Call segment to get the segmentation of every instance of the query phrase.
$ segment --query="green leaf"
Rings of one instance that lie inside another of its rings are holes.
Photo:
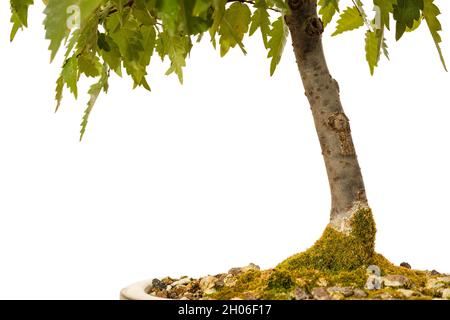
[[[108,90],[108,78],[109,76],[106,67],[104,67],[99,81],[91,86],[88,92],[90,96],[87,107],[84,113],[83,119],[81,125],[80,137],[80,141],[83,139],[89,119],[90,115],[97,100],[102,90],[106,93]]]
[[[186,35],[195,35],[200,34],[208,30],[212,23],[211,18],[207,11],[199,11],[194,14],[194,10],[201,10],[202,6],[195,8],[196,3],[195,0],[191,0],[189,1],[184,1],[180,2],[181,6],[178,28],[179,31]],[[207,3],[202,3],[205,5]]]
[[[414,20],[413,26],[411,28],[407,26],[405,32],[412,32],[419,28],[421,24],[422,20],[422,16],[418,19],[420,20]]]
[[[112,38],[108,35],[100,34],[98,40],[98,44],[100,51],[100,53],[105,63],[114,71],[120,76],[122,75],[121,70],[122,63],[120,51],[117,45]]]
[[[340,18],[337,22],[337,26],[336,31],[331,36],[335,36],[344,32],[353,30],[358,28],[364,25],[364,20],[359,10],[356,6],[352,7],[348,7],[340,16]]]
[[[78,62],[79,74],[83,73],[84,74],[88,77],[95,77],[99,76],[102,70],[102,65],[100,61],[96,55],[91,53],[90,54],[84,53],[86,54],[79,55],[78,58]]]
[[[171,34],[175,33],[177,25],[178,16],[180,12],[180,0],[159,0],[157,3],[158,12],[164,26]]]
[[[270,39],[268,43],[269,51],[268,58],[272,58],[270,68],[270,73],[271,77],[274,74],[275,70],[281,59],[282,54],[286,43],[288,34],[289,32],[288,28],[285,23],[283,17],[279,17],[276,21],[273,22],[271,30],[269,34]]]
[[[386,42],[386,40],[383,36],[383,42],[382,40],[381,48],[385,57],[389,60],[390,59],[388,50],[388,46]]]
[[[150,1],[143,0],[139,0],[134,2],[134,6],[132,8],[132,13],[133,15],[141,24],[146,25],[153,25],[156,23],[156,19],[152,14],[153,8],[154,10],[153,5]]]
[[[442,29],[441,25],[437,17],[440,13],[440,11],[436,5],[434,4],[434,0],[424,0],[423,16],[427,24],[430,31],[435,44],[438,51],[439,56],[445,70],[447,71],[447,69],[444,57],[442,51],[440,47],[441,39],[439,33]]]
[[[95,11],[103,1],[101,0],[49,0],[44,12],[46,16],[44,23],[46,31],[46,39],[50,40],[49,50],[51,51],[51,60],[53,60],[60,47],[63,40],[67,38],[71,30],[69,27],[73,22],[77,22],[77,17],[82,28],[88,19]]]
[[[18,31],[18,30],[22,28],[22,25],[16,13],[12,12],[11,19],[10,21],[13,25],[10,34],[10,41],[12,42],[14,39]]]
[[[76,57],[72,57],[68,59],[67,59],[63,67],[61,74],[63,81],[67,86],[73,94],[75,98],[77,98],[78,92],[77,87],[78,77],[79,79],[78,72],[78,61]]]
[[[256,9],[253,14],[251,19],[251,23],[249,33],[250,36],[254,34],[258,28],[260,29],[263,41],[265,47],[268,48],[268,35],[270,31],[270,23],[269,14],[267,10],[267,5],[265,0],[257,0],[255,3],[255,7]]]
[[[383,33],[382,29],[374,31],[368,30],[366,33],[365,43],[366,59],[369,65],[370,71],[372,76],[374,73],[375,67],[377,67],[380,57],[381,49],[386,50],[384,54],[387,54],[387,47],[384,41]]]
[[[13,25],[11,30],[10,37],[10,41],[13,41],[18,30],[28,26],[28,12],[29,6],[33,4],[34,0],[10,0],[11,8],[11,21]]]
[[[193,15],[195,16],[199,16],[201,15],[209,9],[212,4],[213,1],[211,0],[196,0],[193,9]]]
[[[141,53],[144,49],[142,43],[142,35],[140,32],[139,26],[134,22],[129,22],[117,31],[117,32],[109,34],[118,46],[121,54],[123,58],[132,61],[137,61]]]
[[[186,58],[190,51],[192,46],[192,43],[189,37],[185,37],[178,35],[171,35],[167,32],[162,32],[159,36],[156,49],[162,58],[166,55],[168,56],[171,62],[171,67],[167,70],[166,75],[174,73],[178,76],[180,83],[183,83],[183,68],[186,64]]]
[[[320,14],[322,18],[323,26],[326,27],[332,20],[334,16],[339,10],[338,4],[338,0],[319,0],[318,3],[320,7],[319,14]]]
[[[221,24],[223,17],[225,13],[225,6],[227,2],[227,0],[213,0],[213,8],[214,8],[212,17],[213,21],[212,25],[209,31],[210,32],[211,40],[215,48],[215,37],[218,30]]]
[[[374,70],[378,62],[378,40],[376,36],[375,32],[369,30],[366,32],[365,43],[366,59],[369,65],[370,71],[373,76]]]
[[[393,16],[396,21],[396,40],[400,39],[406,30],[407,27],[411,29],[414,25],[414,21],[419,20],[421,16],[420,12],[423,8],[424,3],[423,0],[397,0],[397,4],[394,7]]]
[[[61,104],[62,98],[63,96],[64,80],[62,76],[60,76],[56,82],[56,92],[55,99],[57,103],[55,110],[56,113],[58,111]]]
[[[227,9],[223,17],[221,22],[219,31],[220,39],[220,51],[222,57],[229,51],[229,49],[238,45],[245,55],[246,53],[244,46],[242,43],[243,38],[245,34],[248,31],[251,18],[251,12],[247,5],[239,2],[235,2]]]
[[[150,91],[150,87],[145,77],[147,74],[147,67],[150,63],[154,50],[156,41],[156,32],[154,26],[149,26],[143,25],[141,28],[142,41],[141,41],[143,49],[139,56],[139,60],[135,62],[133,60],[132,64],[134,68],[134,72],[132,76],[135,82],[135,87],[139,85]],[[125,64],[128,71],[129,67],[127,68],[127,64]]]
[[[22,26],[26,27],[28,26],[27,22],[28,16],[28,10],[29,6],[33,4],[34,0],[10,0],[11,8],[12,12],[16,14],[17,18],[21,25]]]
[[[75,30],[72,34],[76,43],[77,53],[81,53],[83,52],[95,50],[97,48],[98,40],[98,28],[99,20],[97,15],[93,15],[84,21],[83,26],[79,29]]]
[[[156,38],[156,32],[154,26],[143,26],[141,27],[142,39],[143,51],[142,53],[139,61],[141,65],[145,67],[149,65],[150,63],[151,57],[153,54],[155,46]]]

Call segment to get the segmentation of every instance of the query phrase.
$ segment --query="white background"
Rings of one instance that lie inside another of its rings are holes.
[[[163,76],[167,64],[161,65],[156,57],[149,80],[153,91],[131,90],[131,80],[112,77],[110,94],[101,97],[92,115],[84,142],[78,142],[79,123],[88,97],[84,93],[77,102],[67,97],[60,112],[54,113],[54,86],[62,57],[51,66],[42,25],[41,3],[31,11],[30,30],[19,34],[12,46],[8,41],[10,29],[7,2],[1,1],[0,14],[0,298],[81,299],[117,299],[121,288],[133,282],[151,277],[213,274],[253,262],[264,268],[272,267],[285,258],[312,245],[327,225],[330,202],[326,175],[308,104],[303,94],[291,47],[287,46],[281,63],[274,77],[268,75],[269,63],[258,34],[247,41],[248,57],[235,49],[223,60],[207,41],[194,48],[185,71],[185,85],[179,86],[176,77]],[[364,57],[363,30],[332,38],[330,27],[324,37],[326,53],[331,71],[340,84],[343,103],[349,116],[370,202],[377,221],[377,250],[396,264],[406,260],[415,268],[450,272],[449,242],[450,76],[444,72],[426,26],[396,43],[390,36],[391,62],[383,59],[374,77],[370,76]],[[441,0],[444,52],[450,65],[450,2]],[[86,92],[90,81],[83,81],[80,92]]]

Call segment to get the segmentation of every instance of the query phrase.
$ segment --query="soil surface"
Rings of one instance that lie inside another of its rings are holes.
[[[370,299],[387,300],[398,299],[450,299],[450,274],[442,274],[436,271],[427,271],[413,270],[408,263],[403,263],[399,266],[395,266],[387,261],[384,257],[378,255],[377,259],[379,263],[349,271],[328,272],[309,269],[297,270],[293,272],[277,269],[260,270],[259,266],[252,264],[244,267],[232,268],[226,273],[211,275],[196,279],[187,277],[176,279],[168,277],[160,279],[154,279],[149,293],[162,298],[189,300],[207,300],[211,299],[244,300],[278,299],[291,300],[325,300]]]

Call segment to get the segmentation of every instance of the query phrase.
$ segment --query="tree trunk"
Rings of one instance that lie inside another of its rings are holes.
[[[331,77],[326,62],[323,51],[321,36],[323,32],[323,25],[317,13],[317,0],[288,0],[292,12],[284,18],[290,30],[295,55],[307,98],[310,104],[326,167],[332,199],[330,226],[336,230],[348,234],[351,230],[350,220],[355,212],[359,209],[368,207],[364,184],[352,139],[349,121],[343,110],[340,99],[338,83]]]

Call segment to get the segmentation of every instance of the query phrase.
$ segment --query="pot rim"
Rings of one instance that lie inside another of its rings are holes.
[[[120,295],[120,300],[173,300],[171,299],[158,297],[153,295],[149,293],[152,287],[152,280],[148,279],[143,281],[137,282],[121,290]]]

